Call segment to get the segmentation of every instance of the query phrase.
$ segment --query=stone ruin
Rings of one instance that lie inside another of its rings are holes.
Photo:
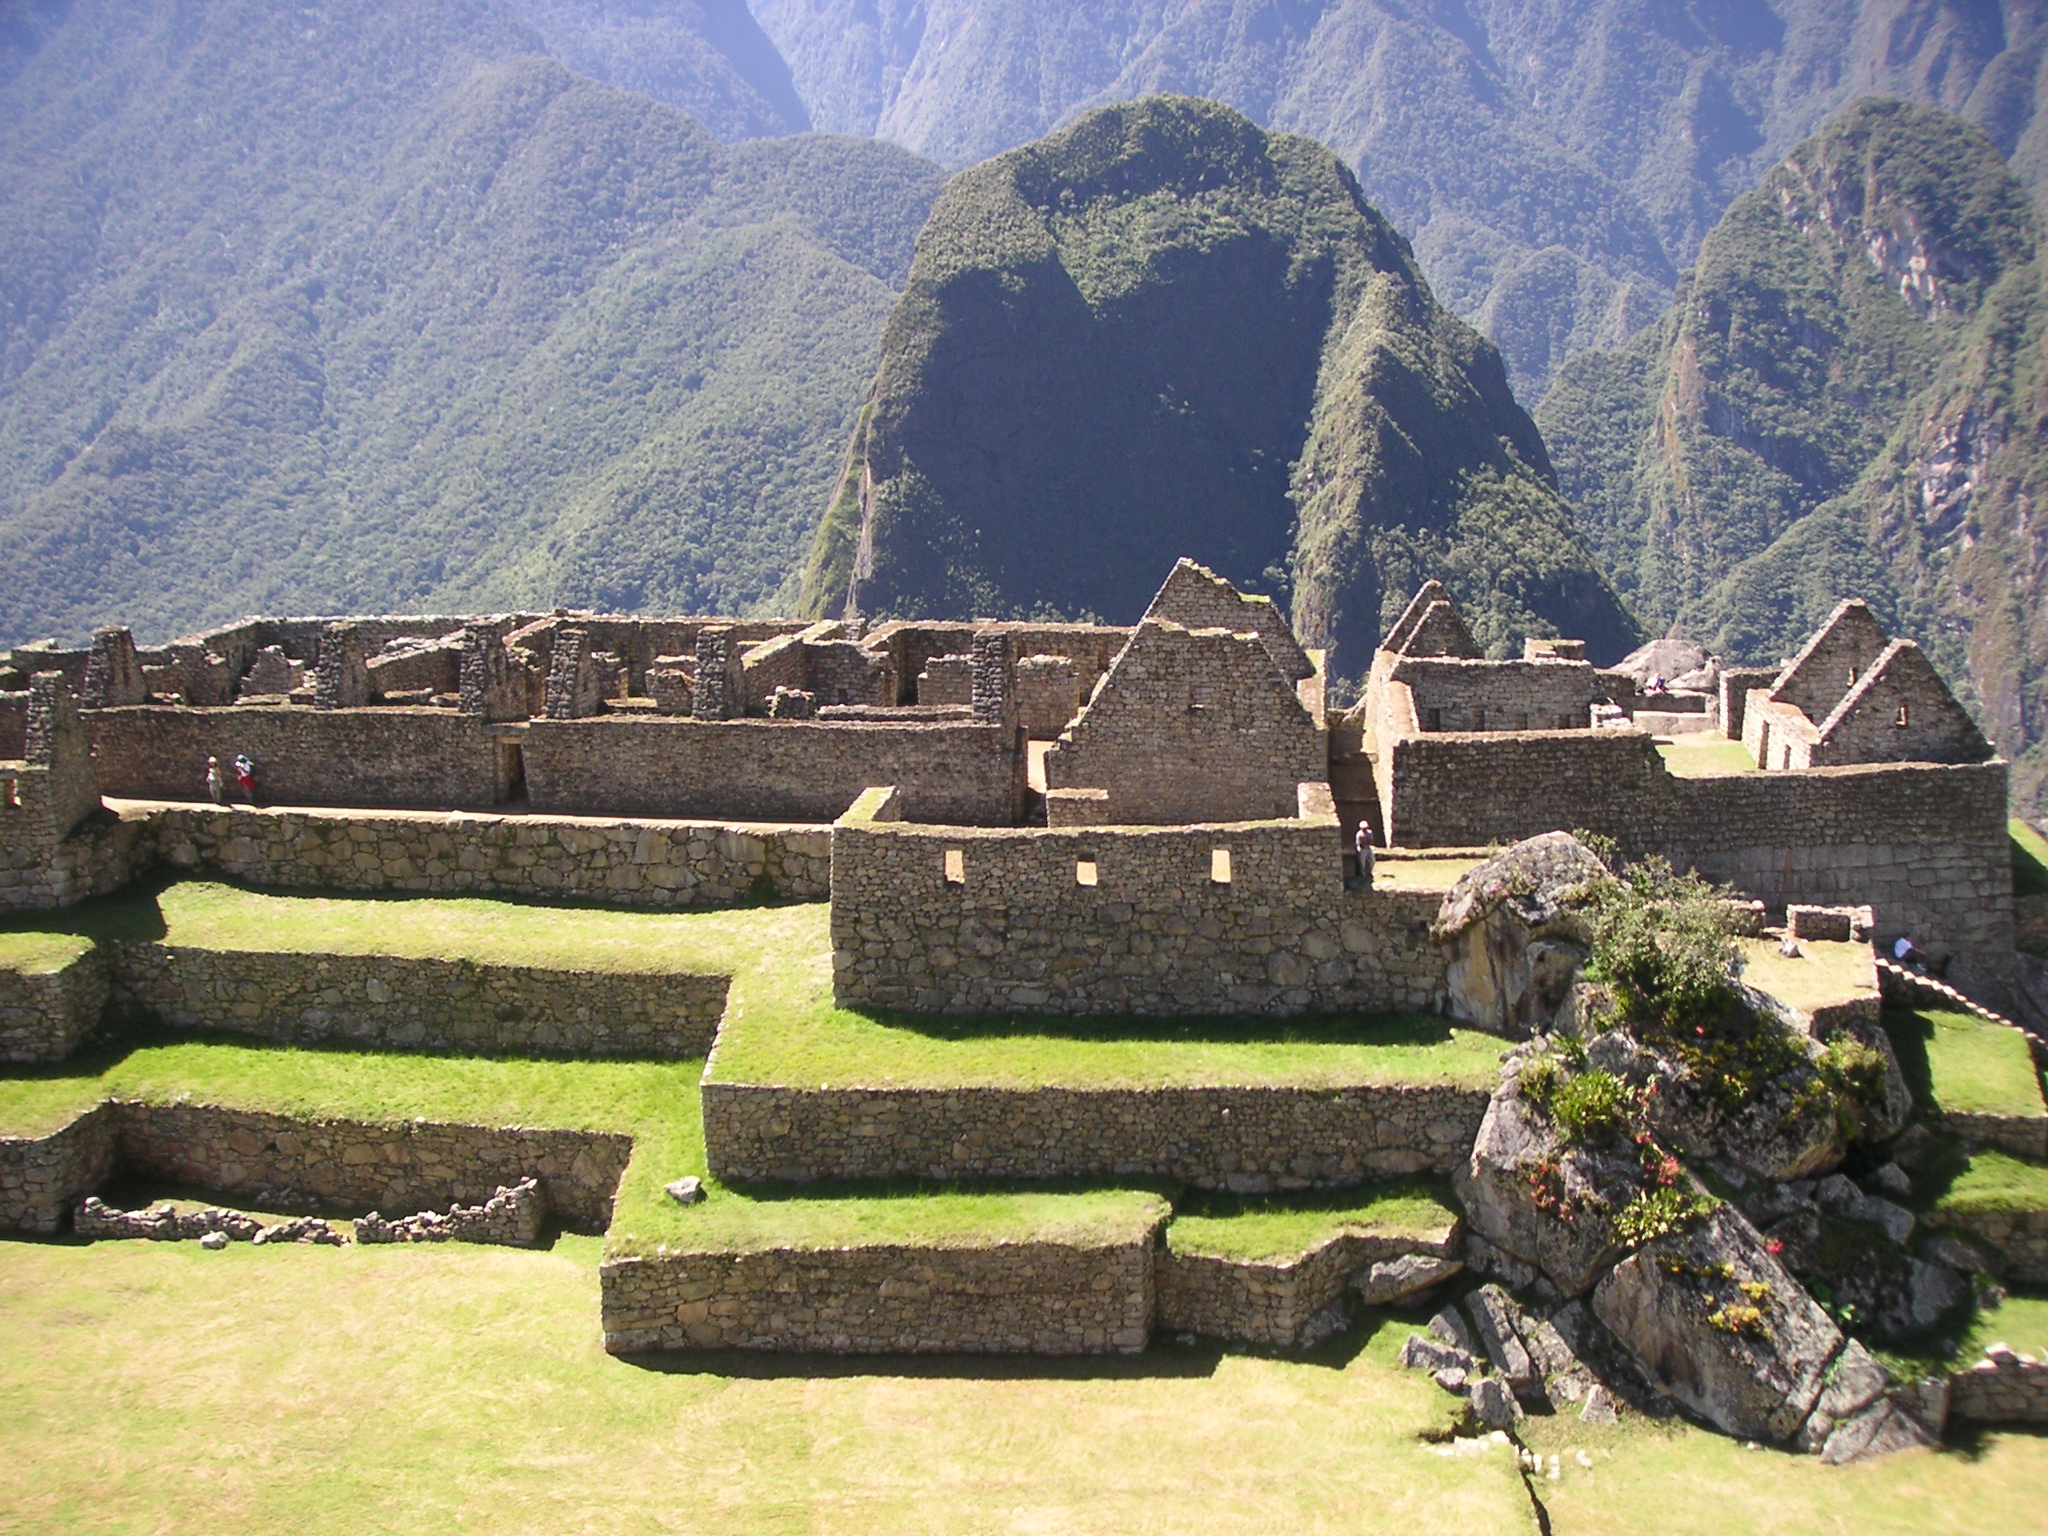
[[[1482,656],[1448,589],[1426,582],[1373,656],[1357,706],[1328,708],[1324,653],[1300,644],[1275,606],[1184,560],[1134,625],[647,619],[580,613],[251,620],[155,648],[108,628],[84,651],[18,648],[0,670],[0,908],[58,907],[206,857],[185,831],[205,756],[253,755],[266,803],[235,809],[267,826],[310,809],[372,825],[401,814],[485,811],[552,839],[553,859],[617,860],[578,818],[623,820],[634,837],[696,817],[829,829],[835,1000],[848,1008],[1287,1016],[1321,1010],[1429,1009],[1515,1041],[1498,1086],[1459,1126],[1443,1113],[1380,1112],[1385,1148],[1275,1146],[1294,1183],[1238,1172],[1245,1191],[1342,1184],[1399,1167],[1453,1169],[1470,1232],[1425,1251],[1338,1255],[1267,1320],[1275,1339],[1299,1344],[1347,1305],[1416,1301],[1468,1268],[1486,1281],[1403,1350],[1491,1426],[1538,1407],[1687,1413],[1730,1433],[1847,1459],[1940,1436],[1940,1394],[1890,1382],[1814,1300],[1808,1282],[1854,1296],[1876,1329],[1909,1334],[1971,1292],[1970,1244],[1920,1235],[1884,1181],[1915,1156],[1910,1096],[1873,1017],[1810,1018],[1749,989],[1731,993],[1779,1066],[1745,1110],[1717,1102],[1664,1044],[1618,1023],[1586,982],[1588,895],[1611,877],[1576,829],[1622,860],[1660,856],[1724,885],[1748,928],[1779,920],[1793,943],[1915,939],[1995,1005],[2013,946],[2006,770],[1917,646],[1892,639],[1852,600],[1783,667],[1745,670],[1656,650],[1604,667],[1570,638],[1530,637],[1520,658]],[[359,1241],[538,1241],[547,1197],[530,1179],[476,1205],[358,1224]],[[1489,856],[1443,895],[1376,884],[1350,852],[1361,822],[1385,855]],[[75,1218],[86,1234],[237,1240],[244,1218],[113,1211],[88,1199]],[[1658,744],[1693,723],[1747,749],[1754,771],[1674,775]],[[450,889],[498,854],[458,816],[433,827],[451,851],[407,889]],[[1554,1105],[1598,1072],[1634,1107],[1596,1136],[1567,1127]],[[1979,1369],[1984,1403],[2033,1401],[2032,1363],[1995,1357]],[[800,1138],[810,1168],[874,1155],[875,1141],[818,1124]],[[290,867],[299,839],[265,840],[269,883],[318,885],[325,874]],[[1827,1065],[1848,1056],[1874,1067],[1847,1108]],[[1837,1272],[1843,1222],[1862,1232],[1858,1272]],[[1852,1147],[1878,1170],[1859,1184],[1838,1171]],[[769,1265],[757,1279],[771,1300],[796,1281]],[[1189,1143],[1167,1108],[1148,1138]],[[631,1282],[677,1314],[651,1270]],[[1134,1337],[1130,1318],[1104,1316],[1104,1336]],[[1185,1279],[1187,1306],[1225,1305]],[[1740,1198],[1711,1200],[1703,1173]]]

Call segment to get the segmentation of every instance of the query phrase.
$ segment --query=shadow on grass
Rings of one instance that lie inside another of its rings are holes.
[[[1991,1450],[1994,1440],[2015,1437],[2034,1439],[2048,1439],[2048,1425],[2023,1423],[1981,1424],[1977,1422],[1951,1419],[1945,1430],[1940,1452],[1973,1462],[1981,1460]]]
[[[877,1010],[844,1010],[871,1024],[917,1034],[929,1039],[959,1042],[1015,1037],[1050,1038],[1077,1042],[1143,1041],[1218,1044],[1338,1044],[1426,1047],[1451,1043],[1454,1026],[1447,1018],[1419,1013],[1369,1014],[1353,1013],[1264,1016],[1161,1017],[1112,1014],[1090,1015],[1014,1012],[970,1016],[924,1015]]]
[[[857,1355],[730,1350],[651,1352],[617,1356],[621,1363],[655,1374],[702,1375],[755,1380],[873,1378],[1004,1381],[1013,1380],[1084,1380],[1205,1379],[1213,1375],[1228,1349],[1207,1342],[1189,1346],[1155,1343],[1140,1355],[875,1354]]]
[[[1333,1189],[1275,1194],[1245,1195],[1206,1190],[1189,1190],[1175,1199],[1175,1216],[1217,1218],[1317,1212],[1348,1212],[1367,1204],[1406,1199],[1428,1201],[1449,1206],[1453,1199],[1448,1179],[1408,1176]]]
[[[1904,1079],[1916,1106],[1928,1106],[1934,1103],[1928,1048],[1936,1027],[1934,1021],[1924,1013],[1914,1010],[1887,1008],[1882,1015],[1882,1026],[1890,1039]]]

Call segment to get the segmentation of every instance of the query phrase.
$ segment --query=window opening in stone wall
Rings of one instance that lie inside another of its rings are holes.
[[[944,852],[943,862],[944,878],[948,884],[965,885],[964,859],[964,849],[949,849]]]
[[[1898,727],[1905,727],[1909,724],[1908,706],[1902,703],[1897,711],[1894,724]]]
[[[1210,704],[1208,685],[1198,682],[1191,684],[1189,708],[1193,711],[1205,711]]]
[[[1092,859],[1080,859],[1076,861],[1075,871],[1077,886],[1094,887],[1098,885],[1098,869],[1096,861]]]
[[[1232,880],[1231,851],[1225,847],[1212,850],[1210,866],[1210,879],[1212,883],[1222,885],[1230,884]]]
[[[20,809],[19,780],[10,777],[0,781],[0,800],[4,800],[5,807],[11,809]]]
[[[1847,670],[1847,686],[1851,688],[1855,686],[1857,679],[1857,670],[1851,665]]]
[[[1443,730],[1442,711],[1440,707],[1430,707],[1426,713],[1426,730],[1433,732],[1439,732]]]
[[[1483,732],[1486,728],[1486,711],[1482,708],[1473,710],[1473,719],[1472,730],[1476,732]]]
[[[1529,729],[1529,715],[1525,712],[1517,712],[1515,716],[1516,724],[1514,728],[1518,731],[1525,731]]]

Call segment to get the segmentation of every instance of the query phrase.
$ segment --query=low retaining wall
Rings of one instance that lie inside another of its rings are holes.
[[[487,1202],[497,1189],[531,1175],[539,1179],[556,1214],[577,1230],[603,1231],[611,1220],[613,1196],[631,1152],[631,1138],[623,1134],[477,1126],[419,1121],[384,1125],[345,1119],[311,1119],[205,1105],[123,1102],[118,1105],[120,1166],[228,1194],[288,1190],[318,1201],[391,1213]]]
[[[0,1137],[0,1232],[55,1233],[61,1229],[75,1203],[104,1184],[115,1168],[117,1149],[117,1111],[104,1103],[90,1109],[61,1128],[43,1137]]]
[[[105,956],[94,948],[57,971],[27,972],[0,969],[0,1062],[52,1062],[64,1060],[97,1024],[109,998],[109,977]]]
[[[820,900],[829,893],[830,833],[827,826],[448,813],[226,808],[198,805],[153,805],[150,810],[163,860],[180,869],[211,871],[260,887],[597,898],[614,905],[685,908],[729,905],[750,899]]]
[[[2048,1210],[1983,1212],[1946,1210],[1938,1207],[1923,1216],[1923,1223],[1950,1228],[1996,1254],[2003,1278],[2033,1284],[2048,1284]]]
[[[932,1248],[891,1245],[731,1254],[687,1254],[607,1259],[600,1271],[605,1349],[613,1353],[712,1348],[849,1353],[1019,1353],[1066,1355],[1142,1352],[1150,1337],[1154,1312],[1152,1235],[1096,1246],[1030,1242],[980,1248]]]
[[[1957,1136],[1974,1146],[1997,1148],[2036,1163],[2048,1159],[2048,1116],[2009,1116],[1970,1112],[1950,1113],[1930,1108],[1922,1117],[1934,1128]]]
[[[117,944],[116,980],[125,1000],[175,1028],[223,1030],[292,1042],[333,1041],[383,1048],[689,1058],[707,1055],[725,1006],[729,977],[684,974],[588,972],[392,956],[194,949],[156,944]]]
[[[1414,1252],[1446,1257],[1455,1249],[1461,1229],[1455,1221],[1439,1235],[1342,1233],[1292,1259],[1248,1260],[1163,1251],[1157,1261],[1158,1325],[1162,1330],[1191,1332],[1204,1337],[1276,1348],[1296,1346],[1316,1317],[1344,1295],[1353,1275],[1368,1264]]]
[[[1444,1087],[1071,1089],[791,1089],[712,1081],[701,1089],[710,1172],[737,1183],[914,1177],[932,1180],[1145,1177],[1242,1192],[1346,1186],[1415,1171],[1447,1172],[1467,1159],[1489,1098],[1487,1090]]]
[[[2009,1350],[1999,1349],[1970,1369],[1949,1376],[1949,1411],[1952,1418],[1984,1423],[2048,1423],[2048,1364],[2024,1358]]]

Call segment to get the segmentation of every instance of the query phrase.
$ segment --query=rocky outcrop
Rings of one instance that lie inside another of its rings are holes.
[[[1447,983],[1451,1017],[1495,1033],[1521,1037],[1550,1026],[1589,953],[1591,932],[1579,909],[1590,892],[1611,878],[1602,861],[1569,833],[1554,832],[1523,840],[1461,875],[1443,902],[1431,933],[1449,952]]]
[[[1691,1229],[1655,1239],[1610,1271],[1594,1290],[1593,1311],[1664,1392],[1715,1427],[1744,1439],[1791,1441],[1820,1399],[1829,1367],[1844,1345],[1842,1333],[1770,1251],[1755,1227],[1725,1203]]]

